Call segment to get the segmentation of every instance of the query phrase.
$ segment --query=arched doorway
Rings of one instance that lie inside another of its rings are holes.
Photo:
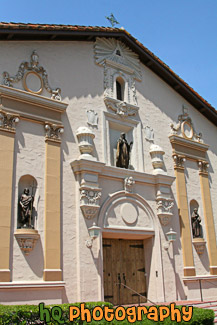
[[[152,250],[155,231],[153,214],[152,210],[145,200],[139,195],[121,191],[110,195],[102,208],[99,217],[99,223],[102,228],[103,271],[104,300],[111,302],[115,305],[146,302],[150,270],[150,261],[152,254]]]

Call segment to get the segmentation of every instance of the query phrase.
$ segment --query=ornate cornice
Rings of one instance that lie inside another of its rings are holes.
[[[68,104],[50,99],[37,94],[29,93],[25,91],[4,86],[0,85],[0,97],[3,105],[7,106],[7,109],[9,113],[19,114],[22,119],[22,117],[38,121],[43,121],[41,122],[49,121],[56,124],[61,123],[61,116],[66,110]]]
[[[23,86],[26,91],[31,92],[36,94],[40,94],[44,88],[51,94],[51,98],[57,100],[61,101],[61,90],[60,88],[52,89],[49,84],[47,71],[41,66],[39,66],[39,57],[35,50],[31,53],[31,57],[30,62],[22,62],[19,67],[17,74],[14,77],[10,76],[8,72],[3,72],[3,85],[10,87],[13,87],[13,84],[23,80]],[[33,74],[38,79],[40,83],[40,87],[39,89],[34,91],[30,89],[27,83],[27,76],[31,74]]]
[[[2,105],[0,105],[0,130],[8,131],[9,132],[15,133],[15,127],[16,125],[19,121],[19,115],[17,114],[13,114],[2,109]]]

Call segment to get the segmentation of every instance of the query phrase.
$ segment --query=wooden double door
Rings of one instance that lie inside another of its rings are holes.
[[[143,240],[106,239],[103,239],[103,263],[104,285],[104,300],[110,302],[115,305],[130,304],[136,304],[142,302],[146,302],[146,285],[144,253]],[[138,293],[144,297],[139,296]]]

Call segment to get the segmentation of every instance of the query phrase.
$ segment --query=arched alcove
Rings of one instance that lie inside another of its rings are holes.
[[[36,205],[38,201],[37,184],[37,182],[35,178],[31,175],[24,175],[20,178],[18,186],[18,209],[17,224],[17,228],[29,228],[33,229],[37,228],[36,222],[37,218],[37,209]],[[28,221],[24,219],[28,219],[27,215],[28,213],[27,209],[29,209],[29,213],[32,214]],[[25,207],[23,209],[22,206],[24,203]],[[24,211],[26,211],[26,215],[25,213]],[[26,198],[24,196],[25,194]],[[32,196],[32,201],[31,199]]]
[[[124,191],[120,191],[110,195],[103,205],[100,211],[98,218],[98,225],[103,229],[101,230],[106,232],[116,230],[124,231],[129,233],[139,232],[141,235],[144,234],[144,238],[149,235],[154,237],[155,225],[155,216],[151,208],[145,200],[139,195],[134,193],[129,193]]]
[[[201,217],[200,213],[199,206],[198,202],[194,199],[193,198],[190,202],[190,209],[191,221],[192,235],[194,239],[196,237],[203,238],[203,229],[201,223]],[[198,223],[196,220],[193,215],[194,211],[196,211],[196,209],[199,216],[198,219]]]

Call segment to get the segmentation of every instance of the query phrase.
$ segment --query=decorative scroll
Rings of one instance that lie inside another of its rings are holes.
[[[53,124],[48,122],[45,123],[46,138],[50,139],[51,140],[55,140],[60,141],[61,139],[60,135],[64,132],[64,129],[62,125]]]
[[[23,80],[23,85],[25,90],[36,94],[40,94],[44,88],[51,94],[51,98],[57,100],[61,100],[61,90],[60,88],[52,89],[49,84],[48,79],[48,75],[45,69],[41,66],[39,66],[39,57],[35,50],[32,53],[30,62],[24,62],[20,64],[17,74],[13,77],[14,76],[10,76],[8,72],[3,72],[3,85],[10,87],[13,87],[13,84]],[[31,74],[38,78],[40,85],[39,89],[34,91],[29,88],[27,82],[27,77]]]
[[[171,129],[171,134],[181,135],[183,137],[187,139],[192,140],[199,142],[202,142],[202,133],[196,133],[195,129],[193,125],[192,119],[190,117],[188,113],[188,109],[183,105],[183,114],[179,115],[178,118],[178,122],[175,126],[172,122],[170,125]]]
[[[19,115],[15,114],[12,114],[1,109],[0,110],[0,128],[2,128],[9,131],[15,131],[15,126],[19,121]]]

